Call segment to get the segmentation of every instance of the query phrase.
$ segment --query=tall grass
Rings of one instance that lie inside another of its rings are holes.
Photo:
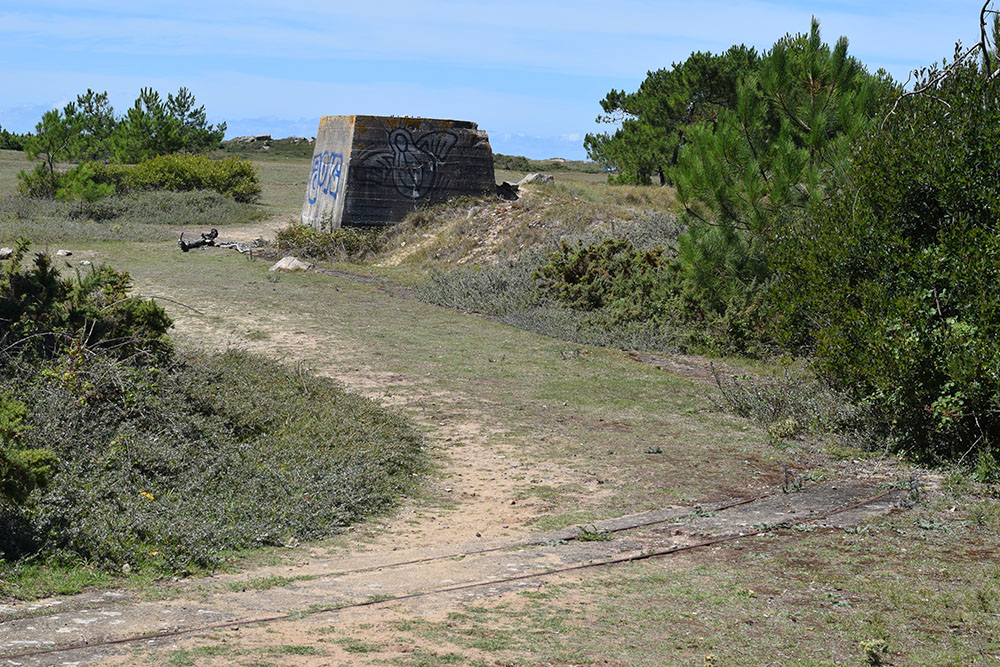
[[[16,196],[0,198],[0,242],[9,242],[22,235],[38,242],[58,242],[74,240],[117,240],[136,241],[167,240],[177,237],[170,227],[193,225],[209,227],[243,223],[261,219],[267,214],[258,206],[238,202],[214,192],[204,191],[179,192],[156,191],[112,196],[96,202],[51,200]]]

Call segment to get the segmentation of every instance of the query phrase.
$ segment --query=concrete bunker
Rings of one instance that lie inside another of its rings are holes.
[[[331,231],[343,226],[380,226],[399,223],[407,213],[422,205],[439,203],[460,195],[481,194],[496,191],[492,151],[487,134],[471,121],[351,115],[321,117],[300,221],[321,230]]]

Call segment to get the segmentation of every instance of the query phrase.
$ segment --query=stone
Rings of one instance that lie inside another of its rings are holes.
[[[58,256],[63,257],[67,257],[72,255],[72,252],[68,250],[64,249],[61,249],[56,252],[57,257]]]
[[[302,223],[321,230],[332,231],[342,226],[380,226],[398,223],[411,211],[420,206],[444,202],[457,196],[493,193],[496,189],[492,151],[487,134],[474,123],[467,121],[398,117],[354,116],[324,116],[320,121],[301,216]]]
[[[504,200],[511,201],[518,200],[519,198],[518,191],[520,187],[505,181],[497,186],[497,196]]]
[[[0,260],[4,260],[9,258],[13,253],[13,248],[9,247],[0,247]]]
[[[534,184],[541,184],[546,185],[554,183],[554,178],[552,175],[536,173],[532,173],[527,175],[520,180],[517,185]]]
[[[309,263],[304,262],[293,256],[286,256],[269,268],[269,272],[282,271],[300,271],[311,270],[314,265]]]
[[[259,135],[241,136],[233,139],[232,141],[236,143],[251,143],[271,141],[272,139],[271,134],[261,134]]]

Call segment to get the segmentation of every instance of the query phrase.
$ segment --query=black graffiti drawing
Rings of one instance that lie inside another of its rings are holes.
[[[388,150],[379,149],[366,155],[363,161],[367,181],[382,185],[392,185],[401,196],[413,200],[421,199],[431,192],[438,182],[442,165],[458,142],[458,135],[448,130],[427,132],[415,139],[410,130],[405,128],[397,128],[388,133],[387,143]]]
[[[336,199],[338,195],[343,164],[343,158],[341,154],[325,151],[321,154],[316,154],[313,159],[312,169],[307,192],[307,197],[310,204],[315,204],[318,199],[320,193],[330,196]]]

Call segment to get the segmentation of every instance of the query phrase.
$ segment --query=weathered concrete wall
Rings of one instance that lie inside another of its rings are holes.
[[[307,184],[301,219],[304,224],[309,224],[319,229],[330,231],[341,226],[342,213],[344,206],[344,186],[346,182],[348,159],[350,155],[354,130],[354,116],[327,116],[321,118],[315,144],[309,179]]]
[[[328,116],[321,119],[317,135],[311,171],[302,212],[302,222],[323,230],[332,230],[344,225],[374,226],[398,223],[410,211],[421,205],[438,203],[457,196],[496,191],[492,152],[487,135],[473,122],[431,119],[361,116]]]

